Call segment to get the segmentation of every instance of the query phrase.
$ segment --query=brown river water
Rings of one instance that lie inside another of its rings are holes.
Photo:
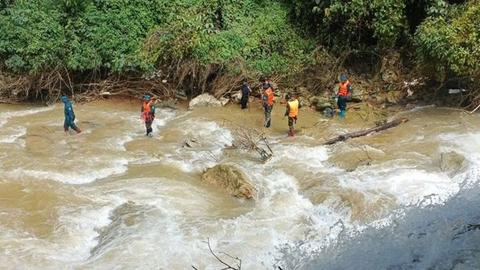
[[[153,138],[146,137],[139,116],[139,101],[117,100],[74,105],[78,126],[84,131],[81,135],[63,134],[63,104],[57,104],[49,107],[0,105],[0,269],[191,269],[192,265],[200,269],[221,269],[221,265],[210,254],[205,241],[209,238],[213,248],[242,258],[242,269],[271,269],[285,264],[283,250],[303,244],[297,260],[321,253],[322,248],[334,242],[341,230],[360,231],[365,227],[388,226],[390,214],[398,209],[444,203],[465,186],[465,174],[480,163],[480,117],[451,109],[427,107],[400,113],[394,116],[410,118],[409,122],[381,133],[326,147],[320,144],[329,136],[372,126],[352,112],[345,121],[322,119],[321,115],[306,109],[301,110],[298,124],[299,134],[294,138],[288,138],[283,106],[274,107],[273,129],[266,131],[275,156],[265,164],[253,153],[228,148],[233,142],[232,124],[262,129],[263,115],[257,103],[244,111],[233,105],[222,108],[201,108],[190,111],[183,109],[157,109]],[[200,182],[201,172],[219,162],[234,164],[245,172],[258,189],[257,198],[251,202],[235,198]],[[441,154],[455,151],[464,161],[458,169],[441,169]],[[200,145],[193,148],[181,147],[186,138],[195,138]],[[475,179],[468,185],[477,185]]]

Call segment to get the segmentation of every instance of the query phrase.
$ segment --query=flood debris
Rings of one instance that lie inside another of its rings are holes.
[[[364,136],[381,131],[395,127],[399,125],[408,121],[408,119],[406,118],[400,118],[375,127],[369,129],[352,132],[340,135],[337,136],[328,140],[323,143],[325,145],[332,145],[339,142],[345,141],[351,138],[361,137]]]
[[[273,157],[273,151],[271,148],[267,138],[264,133],[257,129],[249,128],[238,126],[233,129],[233,135],[235,139],[232,148],[238,148],[250,151],[254,151],[258,153],[260,157],[263,162],[267,162],[269,160]]]
[[[223,252],[218,253],[228,257],[231,261],[232,259],[236,261],[236,265],[232,267],[233,263],[228,263],[218,255],[214,252],[211,246],[209,237],[206,242],[208,246],[208,248],[211,254],[217,261],[223,265],[222,269],[229,270],[241,270],[242,266],[242,260],[239,258],[235,256],[235,257],[227,253]],[[193,270],[198,270],[198,268],[192,265]]]

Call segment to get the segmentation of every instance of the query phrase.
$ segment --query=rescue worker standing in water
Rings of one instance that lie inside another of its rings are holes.
[[[246,79],[244,79],[242,83],[241,92],[241,99],[240,101],[241,105],[241,109],[246,109],[249,100],[249,96],[251,92],[251,90]]]
[[[264,125],[268,129],[271,125],[271,114],[273,109],[274,97],[273,89],[269,83],[264,83],[263,86],[262,103],[264,110],[264,118],[265,116]]]
[[[340,111],[338,116],[342,119],[345,118],[346,114],[347,106],[347,99],[348,101],[351,97],[352,91],[352,86],[350,82],[348,81],[348,77],[344,74],[343,73],[340,77],[339,89],[337,93],[337,104]]]
[[[297,119],[300,106],[299,102],[295,95],[293,95],[287,94],[286,96],[287,102],[285,116],[288,116],[288,121],[289,131],[288,136],[292,136],[291,137],[295,136],[295,133],[294,124],[296,124]]]
[[[61,100],[64,104],[64,118],[65,116],[64,123],[64,130],[66,135],[70,128],[74,130],[77,134],[82,132],[81,131],[74,123],[75,119],[75,115],[73,109],[72,103],[66,95],[61,96]]]
[[[141,119],[144,121],[146,129],[146,136],[152,136],[153,129],[152,128],[152,124],[154,120],[155,116],[155,111],[154,100],[148,95],[144,95],[143,100],[143,102],[141,110]]]

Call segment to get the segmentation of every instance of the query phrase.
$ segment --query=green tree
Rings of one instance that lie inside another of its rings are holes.
[[[438,77],[444,77],[449,75],[460,76],[480,76],[480,2],[476,1],[471,1],[463,5],[450,8],[447,14],[440,16],[431,16],[420,25],[415,35],[415,39],[417,58],[417,62],[435,73]]]
[[[53,69],[62,62],[65,56],[65,49],[66,42],[64,29],[60,23],[61,13],[54,8],[52,2],[46,0],[44,1],[18,1],[13,5],[0,12],[0,32],[3,36],[0,40],[0,57],[3,61],[5,67],[15,72],[38,72],[48,69]]]

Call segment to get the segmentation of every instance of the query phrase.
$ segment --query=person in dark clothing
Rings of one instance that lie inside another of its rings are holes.
[[[65,116],[64,123],[64,130],[66,134],[68,132],[70,128],[74,130],[77,134],[82,132],[81,131],[74,123],[75,119],[75,115],[74,113],[72,104],[69,99],[66,95],[61,96],[61,100],[64,104],[64,118]]]
[[[242,94],[240,102],[241,104],[241,109],[246,109],[249,100],[249,96],[251,92],[251,90],[249,86],[247,81],[245,79],[242,84],[241,92]]]
[[[155,117],[155,109],[154,102],[150,96],[148,95],[144,95],[143,100],[144,100],[142,105],[141,112],[141,117],[145,124],[146,130],[146,135],[151,137],[153,132],[152,125],[153,122]]]

